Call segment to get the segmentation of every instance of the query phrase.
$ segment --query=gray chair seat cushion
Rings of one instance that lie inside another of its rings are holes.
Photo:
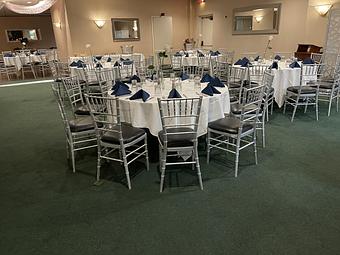
[[[186,134],[188,133],[183,134],[179,134],[171,135],[171,133],[186,132],[193,132],[193,129],[185,127],[180,127],[176,128],[171,128],[167,129],[167,147],[188,147],[193,146],[193,139],[195,139],[195,135],[193,134]],[[164,132],[163,130],[159,132],[158,136],[160,141],[163,146],[164,144],[165,137]]]
[[[145,134],[145,131],[142,129],[133,127],[127,124],[122,123],[122,130],[123,142],[125,143],[129,143],[133,141],[138,138],[139,138]],[[107,143],[118,144],[120,143],[119,138],[119,134],[116,132],[112,132],[106,131],[108,132],[104,133],[101,139],[102,141]],[[118,131],[120,127],[116,126],[111,129],[117,131]]]
[[[210,123],[209,123],[208,127],[213,130],[220,131],[218,132],[223,132],[233,134],[237,134],[241,125],[241,121],[237,118],[233,117],[225,117],[225,118],[214,121]],[[242,127],[242,132],[245,132],[250,130],[253,129],[253,125],[249,124],[244,124]]]
[[[92,118],[89,116],[80,117],[69,121],[69,124],[71,132],[79,132],[91,130],[95,128]]]
[[[310,86],[302,86],[301,90],[301,94],[309,94],[316,93],[316,89]],[[288,91],[293,93],[298,94],[300,86],[290,86],[292,87],[288,87],[287,90]]]
[[[78,115],[90,115],[90,113],[88,107],[86,105],[82,105],[78,107],[75,109],[75,114]]]
[[[320,81],[319,84],[319,88],[322,89],[327,90],[331,90],[333,86],[334,82],[322,81]],[[317,84],[313,84],[312,86],[311,84],[311,87],[316,88],[317,86]],[[337,86],[339,85],[335,85],[335,89]]]
[[[242,104],[235,104],[231,105],[231,113],[236,114],[234,115],[238,115],[242,113]],[[257,106],[255,105],[250,105],[248,106],[247,106],[246,110],[253,110],[257,108]]]

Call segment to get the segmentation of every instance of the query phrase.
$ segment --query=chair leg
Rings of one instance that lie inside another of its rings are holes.
[[[165,149],[163,147],[162,152],[161,169],[161,174],[160,189],[160,193],[163,192],[164,184],[165,173],[166,163],[166,157],[167,153]]]
[[[287,102],[285,100],[284,104],[283,113],[284,115],[286,111],[286,108]]]
[[[330,97],[328,109],[328,115],[327,116],[329,117],[331,112],[332,100],[332,94]]]
[[[266,143],[265,138],[266,140],[265,135],[265,120],[263,115],[262,117],[262,147],[265,148],[265,141]]]
[[[207,139],[207,164],[209,164],[210,158],[210,138],[211,134],[208,128]]]
[[[315,107],[316,113],[316,120],[318,121],[319,120],[318,111],[318,99],[316,99],[316,103]]]
[[[96,177],[96,181],[98,182],[100,181],[101,165],[101,149],[102,148],[98,147],[98,151],[97,162],[97,168]]]
[[[145,150],[146,164],[147,171],[149,171],[149,162],[148,149],[147,138],[146,136],[144,140],[145,146]]]
[[[339,109],[339,93],[336,98],[336,110],[338,113]]]
[[[294,108],[293,113],[291,118],[291,122],[293,122],[294,118],[297,108],[297,102],[294,106]]]
[[[195,156],[196,165],[198,178],[201,191],[202,189],[203,191],[203,184],[201,174],[199,161],[198,152],[197,146],[197,142],[196,141],[195,146],[193,153]]]
[[[253,141],[254,139],[254,150],[255,164],[257,165],[258,164],[257,151],[257,145],[256,132],[254,135]]]
[[[70,147],[71,155],[72,169],[73,173],[77,172],[76,171],[75,166],[75,153],[73,144],[71,144]]]
[[[272,100],[271,105],[271,116],[273,114],[274,102],[273,98]]]
[[[304,113],[308,112],[307,111],[308,105],[308,100],[307,98],[307,102],[305,106]]]
[[[235,164],[235,177],[239,176],[238,175],[238,171],[239,157],[239,155],[240,141],[240,137],[237,138],[236,149]],[[256,129],[254,131],[255,133],[255,137],[256,135]]]

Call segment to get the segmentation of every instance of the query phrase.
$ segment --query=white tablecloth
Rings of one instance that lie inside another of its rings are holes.
[[[279,61],[278,64],[279,65],[279,69],[272,69],[272,73],[274,74],[274,78],[272,87],[274,88],[274,97],[276,102],[280,108],[284,105],[284,100],[287,88],[291,86],[299,86],[300,82],[301,68],[290,68],[288,63],[284,61]],[[267,62],[261,64],[271,65],[273,61],[265,61]],[[311,77],[310,81],[311,80],[315,80],[317,79],[316,75],[315,77]],[[258,63],[254,63],[255,66]],[[307,80],[303,81],[307,83]]]
[[[127,59],[128,58],[132,61],[135,57],[141,59],[139,60],[144,61],[145,58],[143,54],[141,53],[134,53],[132,54],[121,54],[107,55],[103,55],[102,58],[101,63],[105,63],[109,57],[111,58],[111,62],[114,64],[115,62],[121,58]],[[81,60],[87,63],[93,62],[93,57],[89,56],[85,56],[83,57],[70,57],[70,63],[74,61],[77,62],[75,61]]]
[[[24,57],[24,64],[26,64],[30,62],[41,62],[45,63],[49,60],[53,60],[53,56],[51,56],[51,59],[48,59],[47,55],[33,55],[32,53],[32,55]],[[4,57],[4,62],[6,66],[16,66],[17,70],[21,70],[22,64],[19,56],[15,56],[13,57]]]
[[[141,99],[137,100],[129,100],[130,95],[120,97],[121,117],[122,121],[130,123],[135,127],[142,128],[148,128],[152,135],[157,136],[158,132],[162,130],[161,120],[159,110],[157,99],[154,92],[154,84],[148,80],[143,86],[143,89],[150,94],[150,99],[144,103]],[[182,97],[197,97],[202,94],[203,98],[198,131],[198,135],[200,136],[207,133],[207,129],[208,123],[224,117],[224,114],[230,112],[230,104],[229,91],[227,87],[223,88],[216,88],[222,93],[209,96],[199,93],[194,88],[194,82],[186,81],[182,81],[182,91],[179,91]],[[162,93],[162,97],[167,98],[168,94],[171,89],[171,83],[169,79],[164,79],[165,87]],[[200,92],[208,83],[202,83]],[[136,92],[132,90],[132,94]]]
[[[83,68],[74,67],[70,67],[71,76],[74,76],[78,75],[78,78],[81,80],[86,80],[84,70]],[[103,69],[113,69],[113,66],[115,62],[104,62],[103,64],[102,62]],[[88,75],[89,81],[96,81],[93,79],[96,79],[95,76],[94,70],[88,70],[88,72],[92,72],[92,75]],[[121,70],[120,72],[122,77],[126,77],[127,75],[127,74],[126,70],[122,69]],[[136,69],[134,65],[132,71],[133,75],[136,75]],[[119,75],[117,74],[116,74],[117,76]]]

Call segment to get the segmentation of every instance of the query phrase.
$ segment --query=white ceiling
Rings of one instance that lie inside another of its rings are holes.
[[[28,5],[33,5],[40,1],[41,0],[6,0],[9,2],[22,5],[26,5],[30,6]]]

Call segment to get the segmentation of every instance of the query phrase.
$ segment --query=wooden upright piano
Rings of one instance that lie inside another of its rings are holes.
[[[299,60],[303,60],[307,58],[310,58],[312,53],[321,53],[321,49],[323,48],[315,45],[309,44],[298,44],[298,48],[296,53],[295,51],[295,57],[299,59]]]

